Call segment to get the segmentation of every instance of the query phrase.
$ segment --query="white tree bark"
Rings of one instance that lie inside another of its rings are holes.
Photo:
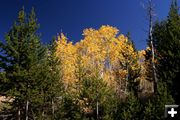
[[[99,116],[99,104],[97,99],[96,108],[97,120],[98,120]]]
[[[18,109],[18,120],[20,120],[20,113],[21,115],[20,109]]]
[[[54,106],[54,102],[52,98],[52,117],[54,120],[54,113],[55,109]]]
[[[157,89],[157,81],[158,83],[157,78],[156,72],[155,59],[155,54],[154,45],[152,33],[153,27],[153,18],[152,20],[153,16],[153,4],[152,0],[149,0],[148,12],[149,18],[149,38],[151,47],[152,55],[152,62],[151,60],[152,64],[153,74],[154,88],[154,93]]]
[[[28,120],[28,113],[29,101],[27,99],[26,104],[26,116],[25,120]]]

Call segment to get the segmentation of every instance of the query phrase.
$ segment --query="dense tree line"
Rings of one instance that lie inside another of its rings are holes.
[[[164,119],[164,105],[169,104],[179,104],[180,100],[179,78],[180,42],[180,17],[177,2],[176,0],[172,0],[169,13],[167,19],[161,21],[157,21],[152,27],[152,35],[149,39],[148,46],[146,50],[137,51],[129,33],[127,36],[119,34],[117,28],[109,26],[102,26],[97,30],[90,28],[83,31],[84,38],[76,43],[71,43],[63,33],[52,39],[48,45],[42,44],[40,35],[38,31],[39,26],[34,9],[28,15],[23,8],[19,11],[17,19],[5,36],[5,42],[0,41],[0,95],[8,98],[0,104],[0,118],[20,120],[32,120],[36,119],[45,120],[84,120],[88,119],[103,120],[135,120],[143,119],[147,120],[154,119]],[[157,74],[157,86],[153,87],[155,83],[154,72]],[[153,63],[157,69],[153,69]],[[154,49],[150,43],[152,41]],[[154,57],[152,62],[152,53]]]

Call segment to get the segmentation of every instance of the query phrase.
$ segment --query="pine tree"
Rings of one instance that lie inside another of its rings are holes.
[[[137,52],[134,42],[131,37],[131,33],[129,32],[127,32],[126,37],[128,38],[129,42],[132,46],[135,52],[136,50]]]
[[[165,82],[166,82],[168,88],[171,92],[171,94],[175,99],[176,103],[179,103],[180,99],[180,91],[179,87],[180,83],[179,81],[180,69],[180,45],[180,18],[178,9],[177,0],[172,0],[172,1],[169,13],[167,20],[161,22],[156,24],[154,27],[154,30],[153,35],[156,42],[155,46],[157,50],[158,56],[158,61],[157,59],[158,65],[158,71],[159,79],[160,79]]]
[[[125,101],[121,101],[119,110],[120,112],[119,118],[115,118],[118,119],[132,120],[140,119],[141,104],[139,99],[138,97],[139,89],[140,75],[140,70],[141,70],[138,59],[138,56],[134,57],[128,56],[127,59],[127,63],[128,63],[127,70],[127,95],[125,99]],[[128,44],[133,47],[133,51],[136,55],[137,53],[137,52],[133,43],[129,35],[128,38]],[[129,64],[128,61],[129,61],[130,61]]]
[[[160,120],[164,119],[164,109],[165,105],[169,105],[174,104],[174,101],[171,95],[170,96],[170,91],[169,91],[167,86],[165,82],[159,81],[158,86],[157,93],[155,93],[155,95],[150,99],[149,100],[144,107],[145,107],[143,113],[143,119],[146,120]]]
[[[118,119],[117,117],[116,119],[129,120],[133,120],[131,119],[135,120],[139,120],[140,118],[141,106],[140,102],[138,98],[133,92],[129,92],[129,93],[126,99],[126,102],[122,102],[121,104],[121,108],[119,113],[120,114]]]
[[[114,100],[114,96],[113,91],[102,78],[101,79],[97,73],[96,76],[92,75],[92,76],[87,75],[81,78],[81,79],[79,82],[80,89],[79,87],[79,93],[77,97],[77,102],[80,108],[80,111],[82,115],[82,118],[86,118],[93,119],[91,118],[98,119],[108,119],[112,118],[113,114],[113,110],[114,104],[113,106]]]
[[[49,47],[48,60],[47,60],[48,62],[49,70],[46,76],[49,77],[47,81],[47,85],[46,85],[45,89],[47,92],[47,96],[49,99],[49,100],[51,107],[50,105],[51,110],[50,110],[52,114],[50,115],[52,116],[51,119],[55,119],[57,115],[58,114],[54,113],[60,110],[57,110],[60,109],[61,110],[63,93],[62,93],[64,90],[64,86],[62,82],[62,75],[61,64],[62,64],[60,60],[57,57],[56,51],[57,47],[57,40],[56,42],[54,38],[53,40],[50,44]],[[54,108],[58,108],[58,109],[56,109]],[[47,89],[48,87],[48,91]]]
[[[139,85],[140,81],[141,72],[140,74],[141,69],[140,67],[138,55],[136,56],[132,57],[134,58],[129,57],[129,61],[131,61],[130,63],[127,72],[128,70],[127,79],[128,83],[127,87],[129,92],[133,92],[133,94],[137,97],[138,97],[138,93],[140,89],[139,90],[140,84]],[[129,45],[132,46],[133,50],[134,53],[137,54],[137,52],[134,44],[132,39],[131,38],[129,33],[128,39]]]
[[[37,21],[34,10],[33,8],[29,16],[27,16],[24,10],[24,8],[22,8],[22,9],[18,14],[18,18],[15,22],[12,27],[6,35],[5,38],[5,43],[0,43],[1,54],[0,57],[1,68],[3,72],[1,72],[2,77],[2,81],[1,81],[3,85],[1,89],[5,96],[11,97],[13,100],[12,104],[13,108],[11,109],[16,113],[12,116],[14,117],[18,116],[17,117],[18,120],[21,118],[28,120],[29,110],[30,105],[33,100],[37,98],[36,95],[38,95],[38,89],[39,84],[38,83],[40,82],[38,78],[40,74],[37,72],[39,68],[38,68],[42,61],[45,53],[45,49],[44,48],[41,44],[39,35],[37,34],[37,30],[39,26],[37,23]]]

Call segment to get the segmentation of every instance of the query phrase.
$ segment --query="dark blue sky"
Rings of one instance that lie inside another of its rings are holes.
[[[122,34],[126,34],[128,31],[131,32],[131,36],[135,43],[137,49],[144,49],[146,46],[146,40],[147,32],[146,34],[147,27],[146,14],[141,4],[144,0],[0,0],[0,39],[2,40],[5,34],[9,29],[12,25],[13,22],[16,18],[18,12],[24,4],[25,11],[29,12],[33,6],[34,7],[37,15],[38,21],[41,24],[40,31],[42,35],[42,39],[43,43],[47,43],[51,40],[52,36],[54,36],[61,31],[66,34],[69,39],[75,42],[82,39],[82,33],[83,29],[91,27],[98,29],[102,25],[110,25],[118,28]],[[154,0],[155,4],[156,14],[157,14],[156,19],[160,20],[166,18],[168,13],[170,4],[170,0]]]

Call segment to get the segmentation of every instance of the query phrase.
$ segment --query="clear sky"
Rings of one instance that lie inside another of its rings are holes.
[[[47,43],[51,40],[52,36],[56,35],[62,31],[69,39],[74,42],[78,41],[83,38],[82,33],[83,29],[91,27],[97,29],[102,25],[110,25],[116,27],[121,31],[119,32],[125,34],[129,31],[131,33],[131,37],[134,41],[137,49],[143,49],[146,47],[147,29],[146,13],[143,7],[142,3],[146,3],[144,2],[148,0],[0,0],[0,39],[2,40],[12,25],[13,21],[17,18],[17,14],[20,9],[24,6],[25,7],[25,11],[29,12],[33,6],[34,7],[37,15],[38,21],[40,24],[40,31],[42,35],[42,39],[43,43]],[[156,13],[156,20],[165,19],[168,13],[171,0],[154,0]]]

